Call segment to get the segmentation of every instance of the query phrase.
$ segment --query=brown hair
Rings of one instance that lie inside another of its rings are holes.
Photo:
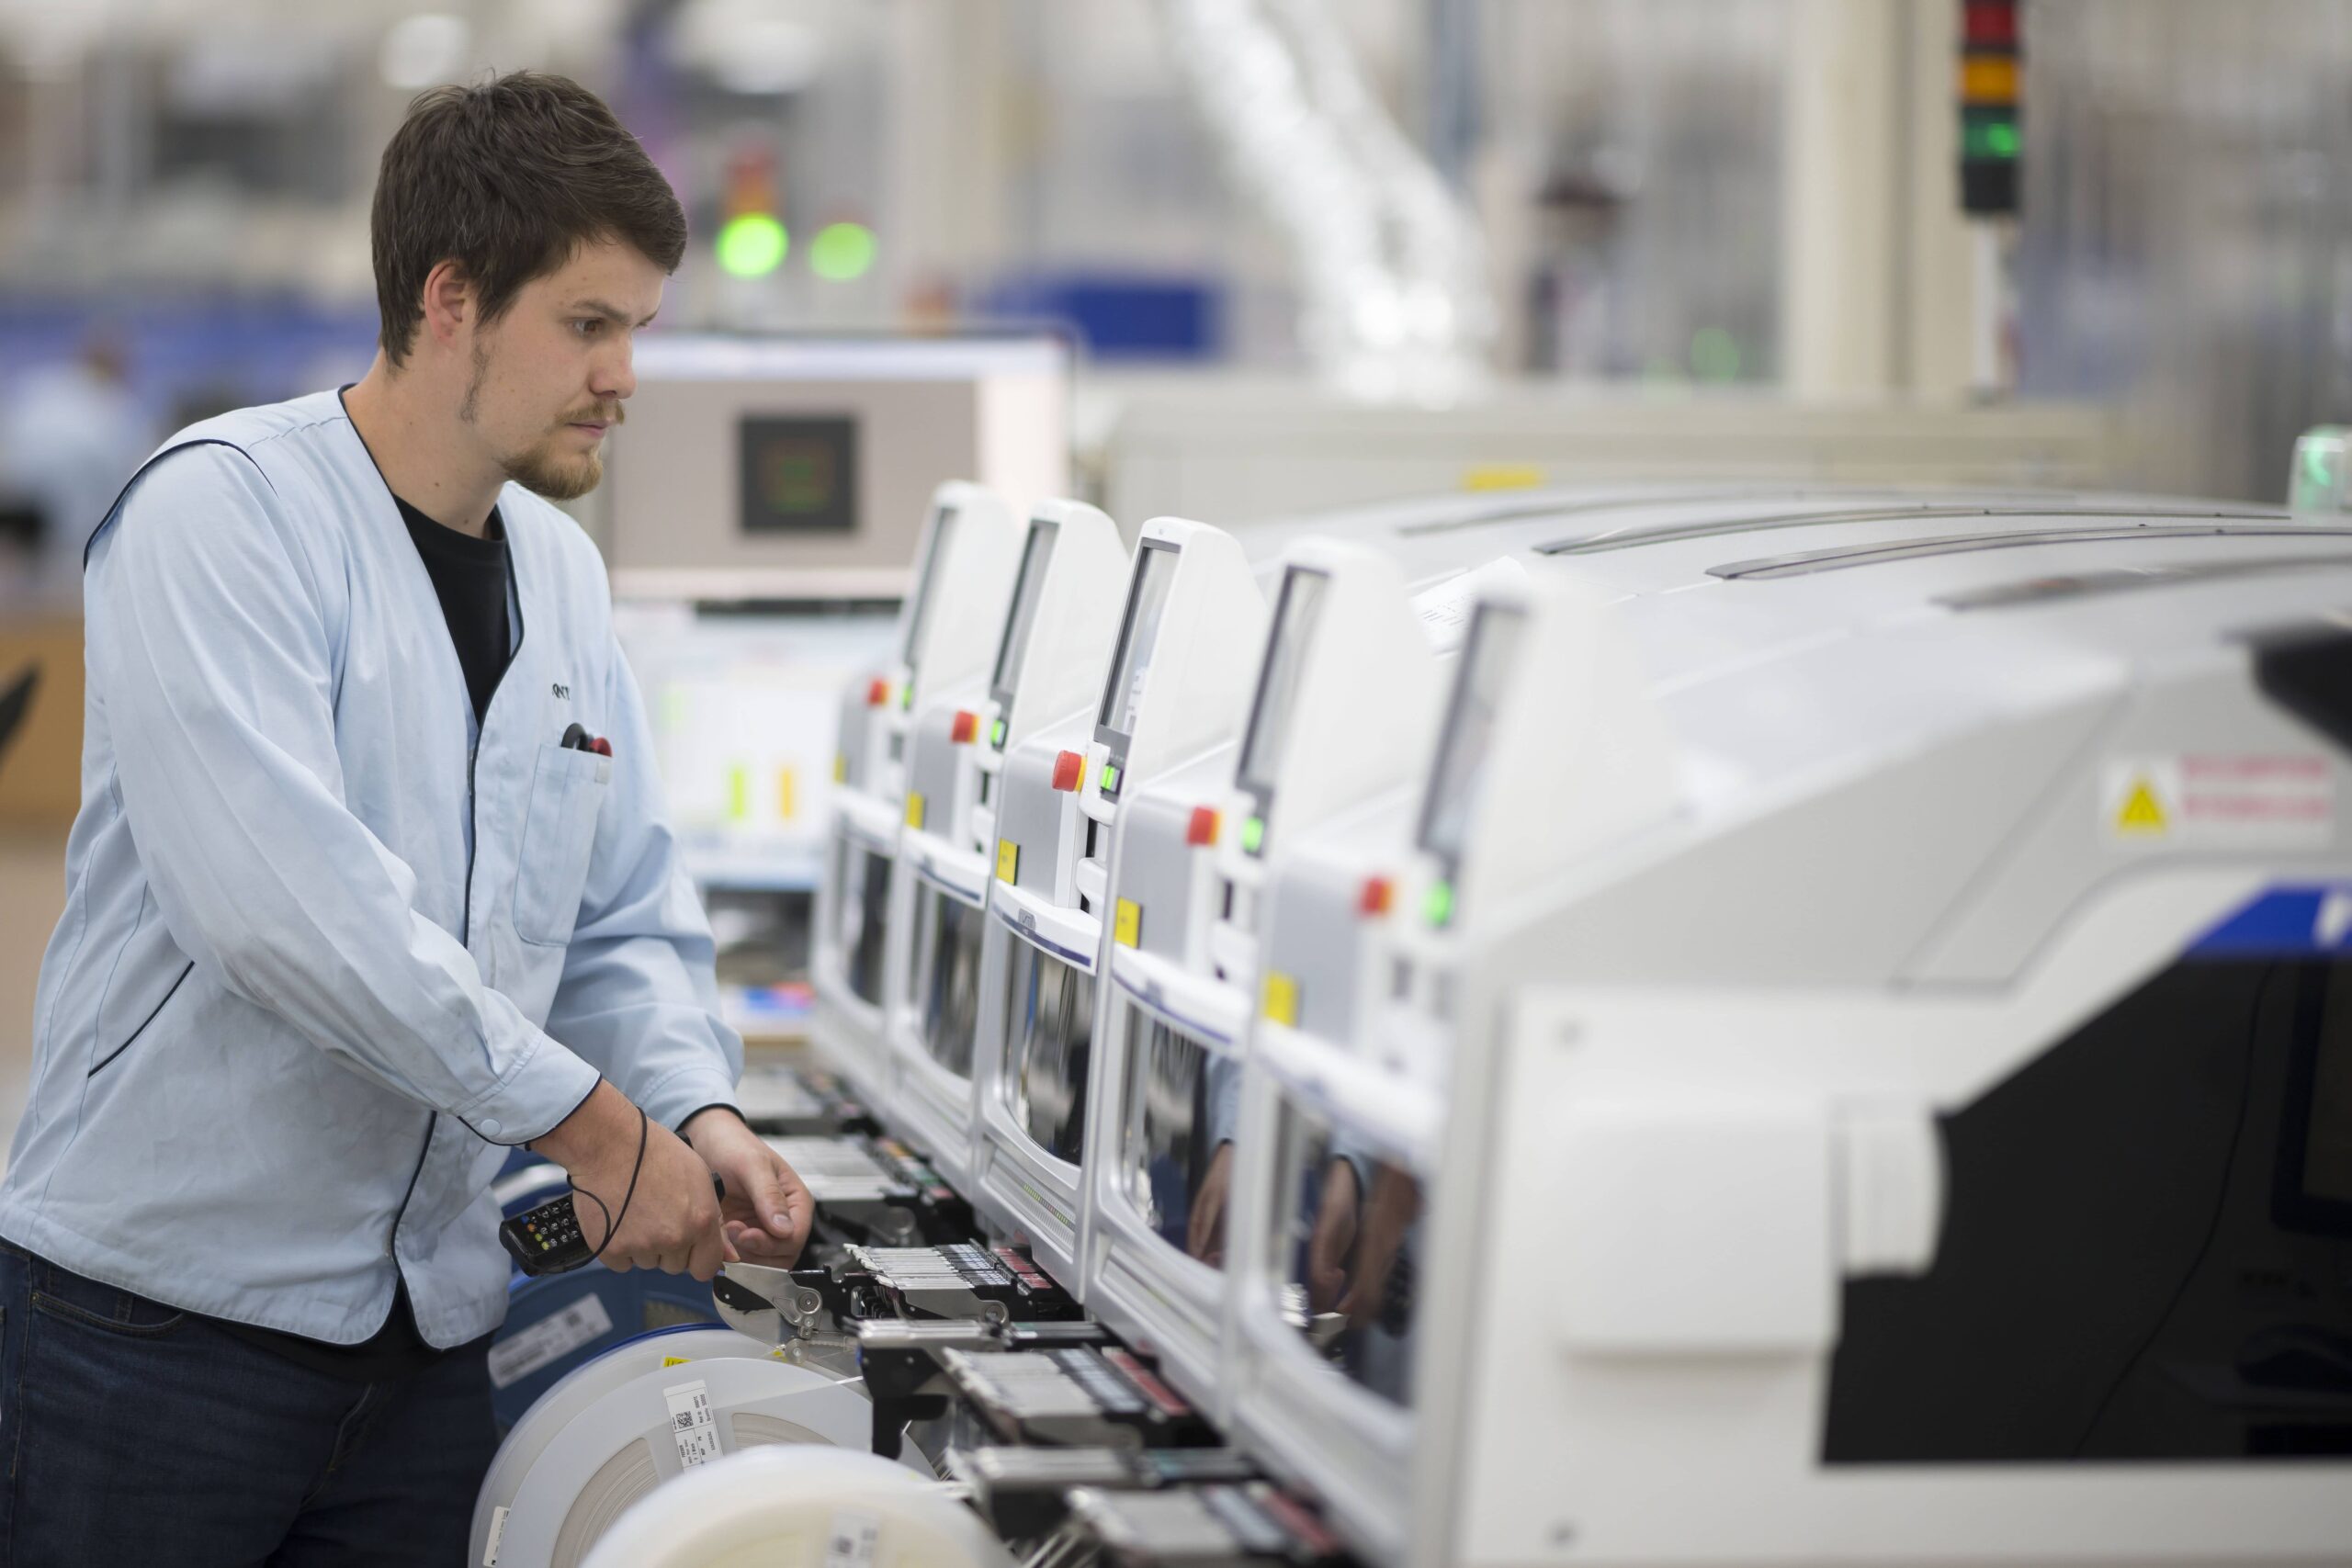
[[[445,85],[418,96],[383,152],[371,212],[371,243],[380,315],[379,343],[395,367],[403,362],[423,318],[422,291],[428,275],[444,260],[455,261],[476,289],[481,321],[494,321],[525,285],[562,266],[582,243],[615,240],[629,243],[669,274],[683,258],[688,231],[678,197],[641,147],[598,96],[567,77],[519,71],[472,85]]]

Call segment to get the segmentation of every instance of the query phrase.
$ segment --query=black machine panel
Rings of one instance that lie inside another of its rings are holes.
[[[2187,958],[2154,977],[1945,1123],[1951,1196],[1935,1266],[1922,1278],[1849,1280],[1827,1406],[1823,1453],[1827,1463],[2267,1459],[2352,1454],[2352,963],[2325,958]]]

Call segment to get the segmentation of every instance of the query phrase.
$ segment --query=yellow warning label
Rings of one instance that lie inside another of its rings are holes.
[[[1001,838],[998,844],[996,861],[996,875],[999,880],[1011,885],[1016,881],[1019,850],[1018,843],[1007,838]]]
[[[662,1363],[663,1369],[690,1363],[691,1358],[674,1357],[663,1357]]]
[[[848,761],[845,752],[837,752],[834,758],[832,774],[834,782],[838,784],[846,783],[848,772]]]
[[[780,767],[778,777],[778,807],[781,820],[791,821],[796,815],[797,800],[797,770],[788,765]]]
[[[1278,972],[1269,972],[1263,984],[1262,1009],[1264,1016],[1272,1021],[1288,1027],[1295,1027],[1297,1019],[1298,995],[1296,983],[1293,977]]]
[[[1115,904],[1114,935],[1115,942],[1134,948],[1139,945],[1140,909],[1138,904],[1132,900],[1121,898]]]
[[[1473,491],[1492,491],[1539,488],[1544,483],[1545,474],[1542,468],[1532,465],[1487,464],[1471,467],[1464,471],[1462,488]]]
[[[2143,777],[2133,781],[2117,813],[2115,826],[2119,831],[2129,833],[2162,834],[2168,826],[2166,816],[2150,781]]]
[[[907,826],[919,829],[923,829],[925,818],[925,798],[922,794],[910,792],[906,801],[905,822]]]

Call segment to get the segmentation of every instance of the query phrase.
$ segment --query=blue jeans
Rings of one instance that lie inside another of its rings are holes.
[[[464,1563],[472,1504],[496,1445],[485,1350],[459,1352],[405,1380],[364,1384],[315,1372],[222,1330],[204,1318],[79,1276],[0,1243],[0,1564],[28,1568],[117,1562],[169,1568]]]

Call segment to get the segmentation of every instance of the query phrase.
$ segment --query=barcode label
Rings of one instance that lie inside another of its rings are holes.
[[[878,1551],[879,1521],[872,1516],[839,1510],[833,1516],[823,1568],[872,1568]]]
[[[703,1379],[663,1389],[682,1469],[695,1468],[720,1457],[721,1450],[716,1416],[709,1403]]]
[[[600,1297],[590,1293],[492,1346],[488,1356],[490,1375],[494,1388],[503,1389],[552,1363],[575,1349],[611,1332],[615,1325]]]

